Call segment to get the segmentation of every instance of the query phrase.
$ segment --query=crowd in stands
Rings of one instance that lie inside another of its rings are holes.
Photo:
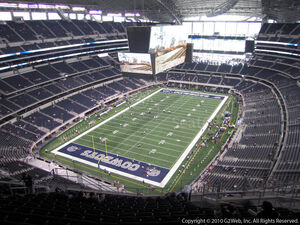
[[[279,140],[281,119],[280,114],[280,109],[275,97],[266,86],[255,84],[251,84],[245,85],[246,81],[235,87],[241,92],[244,97],[244,108],[243,125],[245,128],[240,139],[232,145],[218,162],[217,166],[211,169],[207,174],[203,176],[203,181],[209,184],[216,185],[223,185],[224,188],[228,190],[249,189],[260,186],[268,180],[268,178],[276,151]],[[234,182],[232,178],[236,179]]]
[[[299,42],[300,27],[298,23],[278,23],[274,24],[270,23],[264,23],[262,26],[257,39],[262,40],[276,42],[295,43],[299,43],[300,41]]]
[[[22,70],[0,79],[0,91],[1,95],[0,104],[0,118],[4,124],[0,127],[1,137],[0,160],[6,173],[12,178],[16,178],[9,165],[21,165],[25,158],[31,154],[31,148],[38,142],[47,136],[53,131],[66,124],[95,107],[99,107],[106,99],[118,93],[122,93],[133,90],[145,85],[144,80],[133,78],[133,82],[128,78],[122,78],[121,73],[118,68],[111,65],[111,61],[110,57],[86,56],[82,58],[74,58],[62,61],[57,61],[52,63],[39,65]],[[50,22],[49,24],[45,21],[30,21],[24,23],[32,25],[29,33],[21,32],[18,36],[24,35],[24,39],[33,32],[43,32],[49,28],[50,24],[55,24],[59,27],[56,34],[64,34],[61,31],[66,29],[75,30],[77,25],[87,33],[90,26],[101,29],[102,25],[111,32],[119,32],[124,31],[123,25],[113,25],[105,24],[99,25],[92,23],[70,22],[70,27],[63,21]],[[45,176],[39,176],[42,172],[37,171],[38,169],[31,166],[27,171],[34,178],[42,178],[40,179],[33,179],[37,182],[47,181],[46,184],[49,184],[49,175]],[[21,28],[14,22],[0,25],[12,31]],[[24,42],[13,50],[22,51],[31,49]],[[13,118],[18,111],[19,115],[14,121],[5,122],[5,118]],[[63,41],[48,42],[52,44],[62,43]],[[35,48],[41,48],[36,43],[31,46]],[[70,45],[70,40],[63,43],[65,45]],[[81,35],[76,30],[73,35]],[[11,45],[18,40],[10,40]],[[20,173],[25,171],[20,167]],[[27,115],[20,115],[25,111]],[[29,113],[26,111],[35,109]],[[107,32],[103,28],[102,32]],[[7,32],[5,35],[11,36]],[[51,35],[46,38],[52,38]]]
[[[212,204],[204,200],[200,202],[190,202],[185,193],[169,193],[164,196],[142,197],[123,195],[116,195],[101,193],[70,191],[64,192],[57,188],[55,192],[38,194],[31,194],[23,196],[12,196],[6,197],[0,196],[0,200],[1,224],[58,224],[56,225],[65,224],[73,225],[82,224],[152,224],[180,224],[190,222],[207,224],[208,219],[216,219],[214,221],[223,221],[226,219],[228,223],[235,223],[231,221],[240,221],[242,224],[245,218],[252,223],[263,224],[267,221],[292,221],[297,223],[300,214],[286,208],[275,208],[270,201],[264,201],[262,205],[258,207],[249,201],[242,203],[221,202]]]
[[[300,126],[300,118],[298,114],[299,104],[300,89],[294,78],[300,77],[298,58],[290,56],[257,51],[251,61],[246,64],[230,65],[212,65],[208,62],[187,63],[177,66],[175,70],[160,75],[159,80],[176,80],[198,82],[204,84],[220,84],[231,86],[242,94],[244,98],[244,113],[243,121],[245,128],[242,138],[231,148],[224,155],[223,160],[219,162],[217,167],[207,173],[204,180],[205,183],[212,183],[215,185],[223,185],[225,189],[234,190],[238,189],[245,185],[253,187],[268,180],[275,183],[280,184],[289,181],[299,181],[299,153],[296,149],[300,146],[299,136]],[[282,41],[283,42],[299,43],[300,30],[298,24],[278,24],[265,24],[262,28],[258,40]],[[285,146],[280,153],[276,152],[281,135],[286,131],[281,130],[282,118],[282,107],[287,109],[288,120]],[[243,80],[245,76],[257,78],[265,80],[275,85],[283,97],[284,105],[280,104],[277,96],[271,92],[271,89],[263,85],[257,84],[257,81]],[[241,165],[236,166],[236,160],[243,162],[246,166],[250,161],[259,165],[264,162],[263,166],[253,166],[249,167]],[[284,46],[285,52],[294,52],[295,48],[292,46]],[[279,159],[270,177],[270,174],[275,162],[274,159],[276,154],[279,154]],[[263,49],[265,44],[258,44],[259,48]],[[282,46],[273,45],[273,48],[282,48]],[[289,39],[284,39],[284,36],[294,37]],[[279,37],[277,39],[271,38],[274,35]],[[238,181],[230,182],[233,178]],[[234,79],[233,75],[240,75]],[[213,76],[210,72],[214,72]],[[226,162],[229,161],[231,165]]]
[[[217,54],[213,54],[205,53],[199,54],[199,53],[195,56],[193,56],[193,61],[198,63],[202,63],[216,66],[224,64],[225,65],[233,65],[244,64],[247,62],[246,58],[242,57],[239,56],[239,57],[232,55],[226,56],[228,55]]]
[[[126,26],[130,26],[130,23],[122,23],[106,22],[100,23],[93,21],[74,20],[68,21],[63,20],[55,21],[48,20],[50,21],[21,21],[17,22],[13,21],[9,21],[0,25],[0,43],[5,44],[0,50],[1,54],[6,54],[38,49],[81,43],[86,42],[92,42],[101,37],[103,39],[119,39],[126,38]]]
[[[80,93],[77,93],[56,103],[41,109],[31,114],[12,124],[8,123],[1,127],[4,132],[18,136],[31,141],[36,141],[46,133],[38,128],[46,128],[49,132],[62,124],[75,118],[79,114],[99,105],[99,101],[103,100],[108,97],[117,93],[123,93],[140,87],[144,83],[140,81],[140,85],[136,85],[126,78],[122,80],[113,82],[107,85],[89,89]],[[18,98],[21,103],[18,104],[19,108],[28,106],[29,105],[42,100],[40,97],[39,99],[34,95],[27,99],[28,94],[21,94],[17,96],[23,96]],[[39,88],[45,90],[49,89],[49,97],[52,97],[63,92],[61,81],[54,85],[47,85]],[[56,93],[54,91],[50,93],[51,89],[55,90],[59,89],[61,91]],[[5,102],[16,98],[7,98]],[[28,100],[28,104],[24,102],[23,98]],[[70,88],[65,87],[64,91],[68,91]],[[3,103],[3,107],[8,107],[10,106]],[[29,101],[32,98],[37,99],[34,101]],[[11,108],[10,112],[13,112],[13,108]]]
[[[239,140],[226,150],[222,158],[217,158],[217,164],[210,168],[201,175],[201,184],[219,186],[226,190],[238,190],[255,188],[267,182],[276,183],[299,181],[300,161],[300,119],[299,115],[300,89],[296,80],[300,75],[299,59],[293,56],[276,54],[271,52],[257,51],[249,62],[237,61],[233,62],[213,63],[204,60],[197,62],[181,64],[174,69],[157,75],[157,81],[168,82],[168,86],[183,87],[178,84],[172,84],[173,81],[194,82],[200,84],[197,88],[203,91],[209,90],[205,86],[217,86],[213,90],[226,92],[230,87],[242,95],[243,101],[243,129]],[[46,103],[52,103],[33,112],[17,118],[17,120],[3,124],[0,128],[0,164],[20,180],[21,172],[25,171],[38,180],[49,176],[32,167],[28,168],[19,160],[27,156],[32,145],[45,135],[92,108],[98,106],[100,102],[116,94],[122,94],[145,85],[142,79],[122,77],[120,71],[109,63],[110,59],[93,56],[82,59],[74,59],[36,66],[29,70],[21,70],[17,73],[0,79],[0,119],[7,118],[30,107],[36,108]],[[120,24],[107,22],[101,24],[91,21],[26,21],[24,22],[8,22],[0,25],[1,42],[6,45],[0,49],[2,53],[20,52],[26,50],[78,43],[84,41],[92,41],[100,34],[118,34],[111,38],[124,38],[126,24]],[[299,43],[300,24],[263,24],[258,40]],[[157,211],[163,211],[159,201],[171,208],[165,216],[176,218],[185,215],[191,215],[187,204],[176,198],[176,204],[182,204],[179,211],[174,206],[169,198],[150,199],[123,197],[127,200],[135,202],[131,211],[139,207],[138,200],[149,206],[157,206]],[[31,204],[38,199],[42,201],[68,201],[70,207],[76,197],[60,193],[36,195],[24,199],[12,198],[12,202],[23,201],[27,204]],[[123,216],[110,215],[105,219],[99,215],[88,215],[87,210],[80,214],[80,222],[105,221],[113,223],[124,223]],[[25,215],[22,221],[11,221],[17,216],[9,213],[2,217],[1,221],[33,224],[39,222],[40,217],[30,217],[36,209],[31,212],[12,212]],[[120,203],[117,196],[107,196],[93,206],[108,209],[115,207],[116,212]],[[149,223],[164,221],[164,215],[151,211],[149,215]],[[292,46],[284,46],[273,44],[272,49],[293,53],[299,51]],[[190,208],[200,215],[217,216],[212,210]],[[75,224],[68,212],[79,207],[74,202],[75,206],[66,210],[64,218]],[[96,199],[78,196],[82,205],[89,205],[85,203]],[[142,216],[135,219],[130,215],[127,223],[144,221]],[[257,49],[266,50],[271,49],[266,43],[260,43]],[[48,224],[59,222],[50,215],[47,219]],[[194,191],[199,191],[202,186],[196,185]],[[232,213],[232,209],[227,209],[226,213]],[[36,42],[27,45],[25,41]],[[64,37],[74,39],[59,40]],[[96,217],[90,221],[88,216]],[[42,36],[43,42],[37,42]],[[32,218],[37,221],[28,222]],[[281,126],[286,121],[286,127]],[[24,44],[14,45],[21,42]]]

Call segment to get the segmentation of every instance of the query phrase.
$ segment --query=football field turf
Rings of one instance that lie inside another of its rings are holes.
[[[223,96],[203,94],[199,92],[179,91],[163,89],[147,97],[130,107],[126,109],[81,135],[65,145],[67,147],[61,155],[66,157],[70,153],[74,157],[80,158],[87,157],[91,163],[109,170],[108,164],[113,165],[113,168],[124,172],[128,169],[133,172],[133,176],[151,180],[155,182],[160,183],[171,170],[177,169],[181,162],[192,148],[204,131],[205,125],[211,121],[221,107],[225,102],[227,97]],[[149,179],[158,175],[161,171],[165,171],[160,174],[164,176],[159,179]],[[82,149],[80,156],[74,153],[78,148]],[[144,168],[141,172],[137,173],[137,167]],[[125,165],[126,160],[131,162]],[[60,153],[58,148],[55,153]],[[110,156],[109,160],[106,156]]]

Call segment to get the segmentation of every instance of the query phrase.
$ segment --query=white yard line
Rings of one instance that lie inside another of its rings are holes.
[[[216,109],[201,129],[177,161],[172,168],[165,177],[160,183],[150,180],[117,170],[107,167],[100,165],[100,169],[104,170],[123,176],[139,181],[163,188],[165,186],[181,164],[188,154],[193,147],[205,131],[207,127],[209,122],[211,122],[228,99],[228,96],[219,95],[215,94],[209,94],[215,96],[221,96],[225,98],[221,101]],[[88,130],[78,136],[74,138],[57,148],[50,152],[53,154],[59,155],[69,159],[83,163],[98,168],[98,166],[96,163],[92,163],[86,160],[71,156],[67,154],[59,152],[58,151],[62,148],[73,142],[92,131],[123,113],[130,109],[129,107],[111,117]],[[162,88],[153,93],[137,102],[130,107],[133,107],[151,97],[162,90],[167,88]],[[187,93],[190,91],[181,91]]]
[[[161,127],[162,130],[165,130],[170,131],[170,129],[174,129],[175,126],[178,125],[182,124],[180,119],[179,121],[178,119],[178,121],[174,123],[174,121],[172,125],[168,124],[164,124],[164,127]],[[200,118],[198,117],[187,117],[187,115],[186,115],[181,118],[186,120],[185,124],[186,123],[187,124],[192,121],[194,121]],[[190,136],[190,128],[186,127],[182,127],[181,125],[181,130],[185,130],[189,132],[187,132],[178,130],[176,131],[183,134],[189,134],[186,136]],[[148,123],[144,125],[146,127],[154,123],[155,124],[157,123],[149,121]],[[170,123],[172,123],[172,121],[167,121]],[[114,126],[108,125],[112,127]],[[133,118],[129,119],[130,120]],[[206,118],[205,121],[207,120]],[[163,128],[166,127],[165,129]],[[125,117],[124,119],[126,119]],[[118,129],[117,127],[116,129]]]
[[[215,108],[215,106],[211,106],[211,104],[204,103],[206,104],[204,105],[199,106],[201,107],[196,106],[197,103],[193,103],[195,104],[191,104],[187,105],[188,110],[184,109],[177,113],[179,117],[180,116],[184,116],[184,117],[189,113],[191,113],[190,108],[195,108],[196,110],[196,112],[198,112],[204,109],[206,109],[210,110],[214,108]],[[153,103],[152,103],[143,108],[139,108],[139,112],[136,112],[134,113],[139,115],[139,113],[144,112],[148,111],[148,108],[152,108],[152,114],[159,113],[163,112],[162,111],[161,109],[157,109],[152,107],[156,107],[158,106],[153,106]],[[169,106],[167,105],[169,104],[165,104],[163,105],[158,105],[163,109],[164,109]],[[175,106],[171,106],[170,109],[170,110],[174,109],[173,110],[177,108]],[[128,118],[130,118],[131,117],[125,116],[123,117]],[[166,112],[166,114],[167,114],[169,115],[170,114]],[[204,113],[203,110],[202,112]]]
[[[129,110],[131,108],[129,107],[127,107],[127,108],[117,113],[111,117],[107,119],[95,126],[91,128],[79,135],[75,137],[69,141],[52,151],[51,152],[55,153],[60,149],[75,141],[85,135],[101,126],[106,123],[123,113]],[[160,89],[155,92],[135,103],[131,106],[132,107],[147,99],[151,97],[162,90],[163,89]]]
[[[144,154],[141,154],[137,152],[129,151],[130,153],[145,157],[152,158],[154,160],[162,161],[168,163],[169,163],[171,162],[163,159],[160,159],[156,157],[149,156]],[[118,147],[115,147],[118,149],[122,151],[124,151],[128,152],[128,151]],[[84,146],[89,148],[91,147],[81,144],[79,145]],[[131,158],[126,157],[122,155],[124,157],[129,159]],[[150,162],[144,162],[148,164]],[[170,168],[164,167],[165,168],[169,169]],[[164,166],[160,166],[158,167],[162,167]],[[98,150],[100,150],[99,148]],[[104,151],[103,149],[102,151]],[[113,152],[112,154],[114,154]],[[140,161],[139,159],[138,161]]]
[[[190,144],[186,149],[179,159],[168,173],[160,184],[160,187],[164,187],[177,170],[182,163],[193,147],[205,131],[207,129],[208,125],[215,117],[219,111],[228,99],[228,96],[223,96],[224,98],[219,104],[215,111],[213,113],[201,129]]]
[[[164,146],[161,146],[163,149],[179,153],[182,153],[182,151],[175,150],[170,148],[164,148]],[[158,143],[154,145],[154,144],[142,142],[143,143],[154,147],[158,147],[157,146]],[[146,136],[144,139],[150,140],[153,141],[158,139],[156,139],[146,138]],[[120,143],[115,141],[114,141],[110,140],[110,143]],[[131,135],[131,137],[140,137],[136,135],[135,135]],[[185,146],[176,145],[176,147],[181,147],[181,148]],[[88,140],[84,138],[86,137],[84,137],[80,140]],[[127,140],[126,138],[122,139],[120,136],[119,138],[123,140]],[[124,143],[122,142],[122,145],[127,145]],[[175,141],[174,139],[172,140],[168,140],[171,141]],[[133,146],[130,144],[126,144],[128,145]],[[171,145],[171,143],[167,143],[170,145]],[[119,132],[117,133],[121,133],[123,132]],[[92,135],[88,135],[86,136],[90,136]],[[134,141],[135,143],[138,141]]]
[[[168,133],[174,129],[174,126],[171,130],[171,128],[166,132],[162,133],[165,135],[158,135],[150,134],[149,130],[144,136],[143,134],[143,139],[150,140],[150,141],[154,141],[160,138],[161,139],[163,139],[171,141],[175,141],[173,137],[167,136]],[[108,131],[112,133],[114,130],[118,130],[118,134],[128,134],[126,133],[125,133],[127,129],[125,129],[125,132],[122,132],[116,128],[112,130],[110,129],[103,128],[100,130]],[[173,143],[168,143],[168,144],[173,146],[182,148],[183,146],[179,144]],[[133,134],[129,136],[132,137],[134,137],[141,138],[142,134]],[[93,132],[102,135],[104,134],[101,132],[95,131]],[[186,142],[182,141],[179,143],[188,144],[191,142]],[[123,140],[127,140],[127,138],[117,137]],[[182,134],[181,138],[188,138],[183,136]],[[151,136],[155,138],[153,138],[149,137]],[[92,135],[88,135],[86,136],[90,136]],[[178,151],[176,152],[180,152],[182,151]]]
[[[148,138],[150,135],[150,137],[161,138],[165,138],[163,139],[174,141],[174,136],[178,137],[179,138],[186,138],[190,137],[190,133],[189,132],[189,136],[182,135],[182,133],[178,134],[173,134],[173,136],[167,136],[167,135],[170,131],[174,129],[174,126],[170,127],[172,128],[166,129],[161,129],[165,131],[161,132],[156,132],[159,133],[158,135],[154,134],[150,134],[148,133],[146,138],[144,139],[155,140],[157,139]],[[100,128],[102,129],[100,130],[104,130],[112,132],[115,130],[119,130],[118,133],[121,134],[126,134],[126,133],[119,131],[122,129],[126,132],[127,131],[129,131],[129,129],[125,128],[119,128],[111,126],[113,129]],[[103,132],[95,131],[96,133],[102,135],[103,137],[104,133]],[[186,142],[183,140],[181,140],[181,143],[185,143],[187,144],[191,142]],[[136,137],[134,136],[138,137],[140,136],[134,135],[132,136]],[[183,133],[186,134],[188,133]],[[149,127],[151,127],[150,125]],[[90,134],[89,136],[91,136]],[[159,135],[160,134],[162,135]],[[163,135],[165,136],[162,136]]]
[[[167,116],[166,118],[159,120],[158,124],[156,126],[152,127],[151,131],[147,133],[149,133],[149,134],[154,131],[155,131],[157,127],[158,127],[167,119],[169,118]],[[167,109],[171,107],[172,105],[176,103],[178,99],[176,100],[171,104],[167,107],[164,109]],[[181,105],[180,107],[176,107],[175,113],[176,112],[181,109]],[[136,144],[132,146],[133,147],[127,150],[129,150],[136,146],[138,143],[137,141]],[[146,139],[145,138],[145,136],[143,136],[140,140]],[[180,147],[182,146],[178,146],[176,147]],[[186,103],[182,104],[183,105]]]

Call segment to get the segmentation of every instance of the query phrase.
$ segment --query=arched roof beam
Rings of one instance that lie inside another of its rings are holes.
[[[156,0],[165,10],[169,12],[169,13],[174,19],[176,23],[176,24],[180,24],[182,23],[182,19],[180,14],[179,14],[176,6],[172,0]]]
[[[212,17],[224,14],[225,13],[231,9],[236,5],[239,0],[227,0],[223,3],[222,3],[211,10],[206,16],[208,17]]]

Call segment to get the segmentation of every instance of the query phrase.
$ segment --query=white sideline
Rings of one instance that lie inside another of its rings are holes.
[[[66,146],[72,142],[73,142],[85,135],[96,129],[100,126],[104,124],[113,119],[119,115],[129,110],[129,107],[127,107],[127,108],[117,113],[111,117],[107,119],[95,126],[91,128],[79,135],[69,141],[52,151],[52,153],[57,153],[55,152],[62,148]],[[130,107],[132,107],[147,99],[151,97],[155,94],[161,91],[163,89],[159,89],[159,90],[155,92],[135,103]]]
[[[221,101],[216,109],[192,141],[165,177],[160,183],[147,179],[117,170],[107,167],[100,165],[100,169],[114,173],[123,176],[142,182],[162,188],[164,188],[167,183],[177,170],[190,151],[202,135],[206,129],[208,125],[208,123],[212,121],[216,115],[228,99],[228,96],[219,95],[215,94],[211,94],[211,95],[224,97],[225,98]],[[67,154],[58,151],[62,148],[75,141],[85,135],[96,129],[100,126],[104,124],[130,109],[128,106],[127,108],[119,112],[95,126],[91,128],[79,135],[62,145],[50,152],[53,154],[61,156],[73,160],[71,161],[76,161],[98,168],[98,164],[90,162],[86,160],[71,156]],[[138,104],[151,97],[159,92],[163,89],[168,89],[166,88],[161,88],[148,96],[133,104],[131,107],[133,107]],[[191,92],[189,91],[181,91],[184,92]]]
[[[165,177],[160,184],[163,187],[167,184],[171,177],[172,177],[191,150],[196,143],[205,131],[207,129],[208,125],[214,118],[225,103],[227,101],[228,97],[229,96],[221,96],[225,98],[221,101],[216,109],[204,125],[189,145],[181,156],[177,161],[169,172]]]

